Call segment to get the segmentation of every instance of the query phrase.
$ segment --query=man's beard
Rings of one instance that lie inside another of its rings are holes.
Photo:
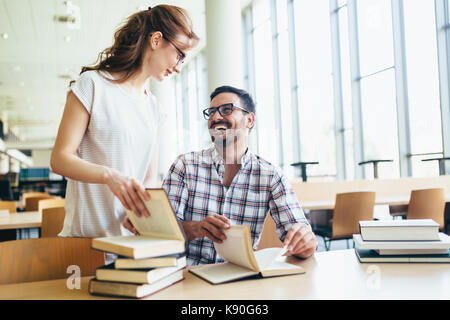
[[[218,132],[214,129],[210,129],[210,132],[211,140],[215,145],[219,146],[224,147],[224,148],[237,142],[239,137],[242,136],[242,129],[229,129],[225,131],[221,134],[215,134],[213,133]]]

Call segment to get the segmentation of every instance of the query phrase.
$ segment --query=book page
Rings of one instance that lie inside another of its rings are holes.
[[[267,269],[278,259],[287,252],[287,250],[284,246],[283,248],[266,248],[255,252],[255,257],[261,270]]]
[[[126,213],[131,222],[141,235],[167,239],[175,239],[185,241],[185,239],[168,199],[163,189],[148,189],[147,192],[151,195],[151,200],[144,202],[147,208],[150,213],[150,217],[143,217],[145,216],[137,217],[132,211],[126,210]]]
[[[225,260],[243,267],[250,269],[254,271],[259,271],[259,270],[253,251],[251,244],[250,235],[248,230],[248,226],[231,226],[229,230],[225,230],[225,234],[227,238],[220,244],[215,242],[214,246],[218,254]]]
[[[253,271],[235,264],[227,262],[228,263],[213,264],[196,268],[190,269],[190,272],[195,274],[215,284],[220,283],[226,282],[247,277],[258,274],[258,272]]]

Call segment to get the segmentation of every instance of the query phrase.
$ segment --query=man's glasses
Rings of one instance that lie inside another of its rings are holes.
[[[164,36],[162,37],[167,41],[176,49],[178,53],[177,59],[177,65],[183,64],[186,57],[186,54],[182,51],[171,41]]]
[[[232,103],[227,103],[229,104],[224,104],[217,107],[213,107],[207,108],[203,110],[203,114],[205,119],[208,120],[213,116],[216,111],[218,111],[221,116],[227,116],[231,114],[235,109],[238,109],[246,113],[249,113],[249,111],[239,106],[235,105]]]

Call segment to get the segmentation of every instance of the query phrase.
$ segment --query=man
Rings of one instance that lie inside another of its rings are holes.
[[[278,236],[291,254],[305,259],[316,251],[317,241],[295,195],[288,181],[276,167],[252,153],[247,148],[248,136],[255,122],[255,105],[251,97],[246,91],[228,86],[223,86],[216,89],[211,95],[210,107],[203,111],[204,116],[208,121],[208,128],[215,147],[199,152],[192,152],[179,156],[172,165],[163,184],[163,186],[188,239],[187,258],[189,265],[220,262],[224,261],[215,252],[213,242],[221,243],[225,238],[224,231],[232,225],[249,225],[254,249],[257,247],[266,216],[270,213],[275,222]],[[125,226],[129,226],[129,222],[125,222]]]

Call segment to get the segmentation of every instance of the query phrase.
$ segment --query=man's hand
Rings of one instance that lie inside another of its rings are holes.
[[[193,239],[207,237],[214,242],[222,243],[226,238],[226,237],[223,231],[230,228],[231,224],[230,220],[221,215],[215,214],[211,216],[208,216],[200,222],[194,221],[185,221],[181,222],[181,223],[188,238],[188,241],[192,241]]]
[[[283,245],[287,247],[289,253],[297,256],[301,258],[307,258],[311,256],[316,250],[318,243],[316,237],[312,231],[310,226],[303,225],[299,223],[292,225],[285,238]]]

